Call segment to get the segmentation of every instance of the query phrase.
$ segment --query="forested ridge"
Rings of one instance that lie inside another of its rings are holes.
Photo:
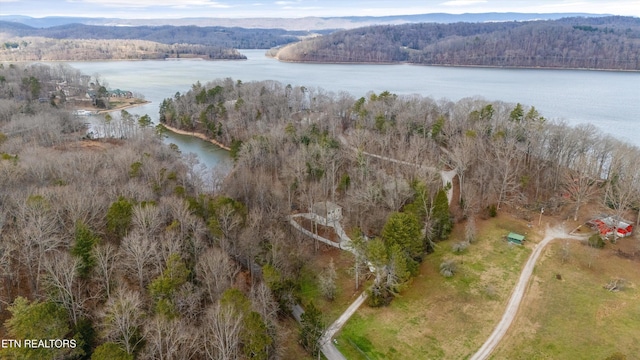
[[[0,61],[79,61],[102,60],[155,60],[187,58],[197,58],[207,60],[245,60],[245,56],[235,49],[207,45],[187,44],[165,44],[143,40],[129,40],[115,39],[105,40],[59,39],[36,37],[21,37],[6,40],[0,50]]]
[[[77,117],[54,102],[37,101],[52,90],[50,84],[64,81],[70,86],[82,86],[86,79],[73,69],[62,66],[0,64],[0,337],[21,342],[0,347],[0,359],[189,359],[282,358],[288,332],[282,326],[290,302],[283,302],[281,309],[262,277],[242,267],[235,249],[257,249],[266,238],[254,238],[262,221],[241,203],[203,186],[202,175],[196,160],[163,143],[158,129],[151,127],[148,116],[134,116],[126,112],[105,116],[91,134],[102,133],[105,137],[93,141],[87,134],[86,117]],[[289,256],[305,254],[304,249],[292,252],[274,244],[259,264],[279,263],[279,268],[268,273],[278,277],[284,264],[293,274],[298,266]],[[281,298],[290,293],[294,302],[294,285],[278,289]],[[280,243],[295,240],[278,233],[270,236]],[[26,340],[44,341],[45,345],[28,346]]]
[[[0,21],[0,28],[5,35],[16,37],[42,37],[56,39],[84,39],[107,40],[111,39],[132,40],[143,40],[166,44],[190,44],[212,46],[226,48],[246,49],[251,48],[269,48],[297,41],[299,37],[309,35],[307,31],[288,31],[280,29],[251,29],[231,27],[210,26],[206,27],[194,26],[99,26],[79,24],[73,24],[63,25],[46,28],[36,28],[14,22]]]
[[[605,69],[622,70],[640,70],[640,18],[612,16],[610,17],[588,18],[576,17],[550,21],[436,24],[430,23],[389,26],[376,26],[336,32],[325,36],[309,39],[285,47],[277,51],[276,57],[283,61],[336,62],[356,63],[361,62],[405,62],[429,65],[525,67]]]
[[[413,95],[397,95],[386,92],[356,98],[345,92],[337,93],[318,88],[286,85],[273,81],[247,83],[225,79],[205,85],[196,82],[188,92],[164,100],[160,108],[160,121],[179,128],[203,133],[228,145],[236,145],[237,167],[247,161],[261,168],[267,166],[281,175],[301,150],[308,156],[303,162],[309,171],[326,156],[333,159],[340,154],[348,158],[351,151],[345,147],[345,139],[359,150],[413,163],[434,167],[443,162],[451,169],[457,169],[462,183],[461,199],[464,211],[476,212],[494,203],[499,207],[504,203],[534,206],[556,201],[566,179],[574,171],[588,171],[588,177],[607,180],[614,173],[625,179],[619,171],[630,171],[627,184],[636,194],[640,183],[634,181],[638,175],[638,148],[620,141],[588,124],[572,127],[564,123],[546,119],[532,106],[485,101],[480,98],[469,98],[454,102]],[[356,180],[355,164],[341,158],[335,177],[340,173]],[[333,184],[324,184],[325,196],[337,197]],[[405,200],[387,201],[393,210],[398,210]],[[321,183],[326,181],[326,163],[320,172]],[[577,166],[577,161],[588,161],[589,166]],[[376,176],[379,172],[366,170],[367,176]],[[366,183],[353,188],[367,188]],[[270,160],[257,160],[266,155]],[[281,152],[292,156],[280,156]]]
[[[228,195],[246,204],[249,209],[279,208],[286,214],[289,208],[304,211],[319,201],[332,200],[343,206],[346,214],[343,224],[348,229],[359,229],[370,238],[383,239],[385,246],[371,242],[379,251],[363,250],[362,257],[382,268],[402,268],[401,274],[387,274],[377,282],[390,284],[386,291],[373,290],[372,303],[385,303],[406,281],[422,257],[438,240],[446,238],[451,226],[445,191],[453,185],[458,193],[451,204],[454,223],[464,219],[491,216],[504,209],[526,217],[544,208],[545,214],[578,218],[586,204],[600,204],[601,209],[620,217],[636,218],[640,207],[640,149],[603,133],[591,125],[572,126],[546,119],[534,107],[470,98],[455,102],[435,100],[419,96],[400,96],[386,92],[356,98],[344,92],[336,93],[311,87],[286,85],[271,81],[245,83],[225,78],[206,85],[196,83],[188,92],[163,101],[160,111],[161,122],[186,130],[200,132],[230,146],[236,163],[225,188]],[[421,235],[409,236],[416,244],[393,240],[384,230],[392,220],[402,222],[401,228],[415,229],[414,219]],[[443,184],[437,169],[453,169],[457,175],[453,183]],[[385,263],[403,258],[393,254],[393,244],[399,244],[406,253],[402,265]],[[403,220],[397,220],[398,214],[411,215]],[[373,254],[388,254],[373,260]]]

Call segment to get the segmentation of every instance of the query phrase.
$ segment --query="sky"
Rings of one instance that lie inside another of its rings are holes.
[[[336,16],[380,16],[436,13],[440,12],[454,14],[492,12],[560,13],[577,12],[631,16],[640,17],[640,0],[483,0],[297,0],[111,0],[0,0],[0,15],[22,15],[34,17],[59,16],[99,17],[136,19],[206,17],[235,18],[273,17],[296,18],[311,16],[329,17]]]

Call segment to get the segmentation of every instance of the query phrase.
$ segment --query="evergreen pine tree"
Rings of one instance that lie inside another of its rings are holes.
[[[432,211],[433,227],[433,235],[435,240],[443,240],[447,238],[451,231],[453,227],[453,225],[450,214],[448,201],[446,193],[444,189],[441,189],[437,194],[434,202],[434,206]]]

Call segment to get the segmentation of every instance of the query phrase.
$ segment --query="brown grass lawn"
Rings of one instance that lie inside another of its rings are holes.
[[[502,343],[494,354],[493,359],[603,359],[618,351],[629,359],[640,359],[640,259],[623,259],[614,252],[619,248],[628,253],[636,250],[640,241],[633,238],[620,239],[617,245],[607,244],[603,250],[595,250],[577,243],[570,243],[570,257],[567,263],[562,263],[560,254],[562,241],[552,243],[540,259],[518,317]],[[602,287],[613,278],[623,278],[627,280],[627,288],[619,292],[609,292]],[[561,280],[556,278],[559,273]]]
[[[402,294],[386,308],[371,308],[365,305],[357,312],[337,336],[338,348],[349,359],[466,359],[477,351],[499,321],[516,282],[533,246],[542,239],[542,227],[532,226],[505,211],[496,218],[477,222],[478,238],[462,255],[453,253],[450,246],[464,237],[464,224],[457,224],[449,240],[439,243],[436,252],[426,257],[417,276]],[[640,254],[631,260],[616,255],[618,248],[628,254],[637,250],[640,240],[624,239],[615,245],[608,244],[604,250],[595,251],[575,241],[570,242],[570,259],[563,265],[560,252],[563,240],[552,243],[540,259],[517,318],[501,344],[493,355],[492,359],[603,359],[617,351],[626,355],[628,359],[640,359]],[[349,270],[353,265],[353,256],[349,253],[323,245],[302,271],[302,305],[311,301],[322,310],[327,325],[333,322],[361,292],[354,289],[353,275]],[[317,276],[327,265],[330,259],[334,260],[338,274],[338,292],[335,300],[329,301],[322,297],[317,286]],[[297,331],[293,330],[288,333],[285,358],[309,358],[297,342]],[[458,273],[448,280],[439,274],[439,264],[446,259],[455,259],[458,264]],[[628,281],[625,291],[613,293],[602,288],[611,278],[622,277]],[[504,238],[510,230],[527,236],[525,246],[508,245]],[[566,229],[573,229],[575,224],[567,222]]]
[[[448,241],[439,243],[436,252],[426,257],[417,276],[403,293],[386,308],[370,308],[364,305],[347,324],[338,337],[338,347],[348,359],[463,359],[474,353],[487,338],[499,320],[524,263],[531,252],[530,248],[543,237],[534,233],[535,228],[528,228],[526,223],[507,214],[503,214],[491,220],[477,222],[479,237],[463,254],[454,254],[450,248],[453,243],[460,241],[464,233],[464,226],[459,223]],[[445,280],[439,273],[439,265],[445,259],[455,259],[458,264],[458,273],[451,278]],[[525,246],[508,245],[504,238],[511,230],[526,235],[528,241]]]

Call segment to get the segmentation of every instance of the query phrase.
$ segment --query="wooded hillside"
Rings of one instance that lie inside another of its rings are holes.
[[[361,62],[405,62],[429,65],[524,67],[607,69],[624,70],[640,70],[640,18],[616,17],[595,18],[569,18],[551,21],[433,24],[413,24],[393,26],[376,26],[338,32],[293,44],[280,49],[276,56],[283,61],[336,62],[356,63]]]
[[[245,49],[252,48],[262,48],[266,49],[297,41],[300,37],[310,35],[305,31],[288,31],[280,29],[249,29],[234,27],[227,27],[173,26],[98,26],[78,24],[63,25],[46,28],[36,28],[14,22],[0,21],[0,32],[8,36],[19,37],[36,36],[57,39],[87,39],[104,40],[115,39],[151,41],[164,44],[193,44],[227,48]]]
[[[287,349],[301,344],[315,357],[324,327],[321,313],[312,303],[333,301],[336,291],[336,269],[328,264],[319,269],[309,267],[320,251],[320,245],[293,228],[288,218],[329,200],[342,208],[342,225],[353,241],[353,254],[342,270],[344,293],[359,289],[365,277],[371,306],[385,305],[406,288],[435,243],[448,237],[456,221],[488,218],[503,210],[528,220],[532,212],[561,217],[582,216],[587,204],[615,216],[635,219],[640,209],[640,149],[601,133],[589,125],[574,127],[547,120],[533,107],[471,98],[455,102],[381,92],[359,97],[312,87],[286,85],[275,81],[245,82],[229,79],[194,85],[186,92],[164,100],[160,108],[160,122],[181,129],[200,132],[230,146],[233,168],[223,176],[205,177],[193,156],[181,154],[179,147],[161,143],[162,127],[150,128],[150,118],[133,116],[125,111],[101,121],[103,141],[87,141],[83,120],[57,108],[56,102],[39,102],[44,83],[82,84],[87,79],[64,67],[0,65],[0,302],[3,324],[0,336],[10,339],[74,339],[79,346],[62,349],[1,348],[0,357],[21,358],[31,355],[36,358],[147,359],[260,359],[301,358],[286,354]],[[294,304],[302,304],[307,311],[298,333],[288,317]],[[475,229],[468,226],[466,242],[473,238]]]
[[[257,201],[266,201],[268,194],[287,201],[297,208],[305,208],[318,199],[335,199],[349,209],[351,224],[373,234],[377,233],[389,212],[401,210],[414,196],[409,185],[418,180],[428,182],[431,200],[442,185],[438,175],[425,175],[424,170],[443,167],[456,170],[460,186],[459,197],[453,201],[460,206],[460,217],[474,216],[493,206],[499,210],[504,204],[553,212],[573,203],[571,215],[587,201],[597,201],[609,206],[620,214],[631,208],[637,209],[640,198],[640,150],[603,133],[590,125],[571,126],[545,119],[534,107],[473,99],[464,99],[457,102],[439,101],[419,96],[401,96],[385,92],[378,94],[371,93],[358,99],[346,93],[335,93],[311,87],[294,87],[271,81],[246,83],[225,79],[206,85],[194,84],[192,90],[163,101],[160,112],[160,121],[179,128],[203,133],[235,148],[234,194],[250,207]],[[365,156],[365,152],[399,160],[415,166],[386,162]],[[573,188],[576,177],[586,182],[579,189]],[[340,179],[350,179],[347,187]],[[271,180],[261,179],[261,173]]]
[[[50,81],[81,87],[82,79],[74,70],[63,67],[0,65],[0,240],[0,338],[18,340],[22,346],[1,346],[1,359],[234,359],[238,358],[269,359],[281,357],[285,332],[281,327],[278,308],[271,291],[259,277],[250,275],[230,254],[241,246],[236,242],[241,235],[247,244],[254,239],[243,230],[251,228],[244,205],[220,194],[204,192],[195,160],[164,144],[147,117],[132,116],[124,111],[102,119],[104,139],[88,140],[85,118],[75,116],[51,103],[37,100]],[[287,254],[274,248],[271,255],[289,267]],[[46,345],[27,347],[25,340],[46,341]]]
[[[184,44],[164,44],[156,42],[141,40],[83,40],[73,39],[69,40],[37,37],[25,37],[4,39],[3,45],[0,49],[0,61],[77,61],[100,60],[158,60],[170,58],[199,58],[207,60],[224,59],[247,59],[239,51],[235,49],[204,45]]]

